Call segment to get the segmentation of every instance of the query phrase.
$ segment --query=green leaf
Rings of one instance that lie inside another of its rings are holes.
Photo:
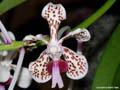
[[[113,86],[115,86],[119,87],[119,90],[120,90],[120,63],[119,66],[116,71],[116,75],[113,82]]]
[[[12,8],[13,8],[18,5],[26,1],[27,0],[2,0],[4,1],[0,2],[0,15],[1,15],[6,12]]]
[[[118,81],[120,86],[120,23],[117,28],[115,30],[111,38],[108,43],[106,48],[105,49],[101,59],[95,75],[94,82],[93,80],[92,90],[97,90],[97,88],[96,87],[113,87],[118,85]],[[109,89],[107,88],[107,90],[111,90],[112,89]],[[115,90],[113,88],[112,90]],[[102,89],[105,90],[106,90],[106,89]]]

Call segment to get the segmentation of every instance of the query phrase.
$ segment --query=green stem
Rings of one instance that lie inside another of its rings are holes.
[[[92,90],[99,90],[103,87],[105,87],[105,88],[102,89],[105,90],[112,90],[109,88],[106,87],[111,87],[115,88],[113,87],[116,85],[117,88],[118,87],[117,85],[119,85],[120,84],[119,80],[120,82],[120,72],[119,74],[120,70],[120,48],[119,44],[120,46],[120,37],[119,39],[120,35],[120,24],[119,24],[112,36],[108,43],[106,48],[105,49],[100,61],[99,65],[96,72],[92,87]],[[112,89],[113,90],[118,90],[116,89]]]
[[[108,0],[104,5],[91,16],[86,20],[82,23],[71,30],[76,30],[78,28],[86,28],[92,24],[94,22],[101,16],[114,4],[116,0]],[[24,46],[23,42],[24,43],[23,41],[18,41],[22,43],[18,43],[17,41],[14,41],[12,45],[0,45],[0,51],[3,50],[11,50],[21,48],[19,47]],[[39,44],[40,46],[40,43]],[[43,46],[43,43],[42,44]]]
[[[14,50],[18,49],[22,46],[24,46],[24,42],[22,41],[13,41],[12,44],[6,45],[0,45],[0,51],[7,50]]]
[[[23,46],[25,46],[23,41],[13,41],[12,44],[8,45],[9,44],[3,45],[5,44],[1,45],[0,46],[0,51],[7,50],[14,50],[18,49]],[[44,45],[45,45],[44,42],[40,42],[42,41],[36,43],[37,46]],[[49,41],[49,38],[44,39],[48,41]]]
[[[93,23],[101,16],[114,4],[116,0],[109,0],[99,9],[91,16],[82,23],[71,30],[76,30],[78,28],[87,28]]]

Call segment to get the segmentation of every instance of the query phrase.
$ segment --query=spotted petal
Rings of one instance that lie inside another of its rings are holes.
[[[61,4],[57,4],[49,3],[43,8],[42,14],[42,18],[43,16],[46,20],[47,18],[47,20],[50,25],[50,26],[55,25],[59,23],[63,20],[66,19],[66,12],[64,8]]]
[[[29,68],[30,73],[32,76],[32,77],[35,81],[39,83],[43,83],[49,81],[51,79],[51,75],[50,74],[47,70],[47,66],[46,66],[49,62],[49,57],[46,53],[46,51],[43,51],[39,57],[36,61],[30,63]]]
[[[91,37],[89,31],[86,29],[80,29],[80,30],[79,34],[75,35],[76,39],[77,39],[84,42],[89,41]]]
[[[87,74],[88,70],[88,64],[85,57],[82,55],[78,55],[73,51],[66,47],[63,47],[64,51],[63,54],[64,58],[68,63],[68,71],[66,73],[69,78],[74,79],[81,79],[82,78]]]
[[[90,40],[91,37],[89,31],[86,29],[81,29],[79,28],[75,30],[70,32],[59,40],[59,43],[61,43],[65,40],[71,37],[75,37],[76,39],[82,41],[80,42],[85,42]]]

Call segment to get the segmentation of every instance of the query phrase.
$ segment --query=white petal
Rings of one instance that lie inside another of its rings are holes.
[[[6,41],[5,37],[1,31],[0,34],[0,44],[2,44],[6,43]]]
[[[79,28],[75,30],[68,33],[66,36],[62,37],[59,41],[61,43],[65,40],[71,37],[74,37],[79,40],[83,42],[89,41],[91,37],[89,31],[86,29],[81,29]]]
[[[10,38],[8,33],[2,22],[0,20],[0,28],[2,32],[4,35],[4,37],[2,38],[6,39],[7,43],[6,41],[7,44],[11,44],[12,42],[11,38]]]
[[[63,47],[64,51],[63,54],[65,59],[68,63],[69,67],[68,65],[68,69],[67,73],[66,73],[69,78],[74,79],[81,79],[82,78],[87,74],[88,70],[88,64],[86,60],[85,56],[81,55],[77,55],[74,51],[70,50],[69,48]]]
[[[15,40],[15,38],[14,34],[10,31],[8,31],[8,34],[11,39],[11,40]]]
[[[47,66],[46,66],[49,62],[49,56],[44,52],[46,51],[43,51],[40,56],[36,61],[30,63],[29,66],[29,70],[32,77],[36,82],[40,83],[44,83],[50,80],[51,79],[51,75],[50,74],[47,70]]]
[[[11,40],[15,40],[15,38],[14,34],[10,31],[7,32]],[[0,35],[3,43],[7,42],[6,41],[5,37],[1,31],[0,34]]]
[[[48,40],[47,42],[42,34],[39,34],[35,36],[37,40],[41,40],[42,41],[46,44],[48,44]]]
[[[50,2],[51,3],[49,3],[43,8],[42,12],[42,16],[43,18],[44,16],[45,20],[46,18],[50,25],[52,23],[52,19],[54,24],[57,20],[59,23],[63,20],[66,19],[66,12],[64,8],[61,4],[54,4]]]
[[[18,83],[18,86],[22,88],[28,88],[30,86],[32,79],[32,77],[31,77],[29,72],[27,68],[22,68],[22,71],[21,71]]]
[[[28,35],[24,37],[23,41],[34,40],[36,40],[36,37],[32,35]]]
[[[9,68],[0,64],[0,82],[4,82],[3,83],[7,81],[8,81],[8,80],[10,76],[10,72]]]
[[[74,31],[69,32],[69,33],[60,39],[59,42],[61,43],[65,40],[69,38],[74,37],[74,36],[79,34],[81,29],[79,28]]]
[[[3,56],[7,56],[8,54],[8,52],[6,51],[0,51],[0,55]]]
[[[89,31],[86,29],[80,29],[79,34],[75,35],[76,39],[77,39],[84,42],[89,41],[91,37]],[[75,31],[74,33],[76,33]]]
[[[1,61],[1,64],[7,66],[8,68],[11,64],[13,60],[17,55],[17,51],[13,50],[11,51],[5,51],[8,53],[7,56],[6,55],[3,59],[3,61]],[[3,52],[5,52],[4,50]]]

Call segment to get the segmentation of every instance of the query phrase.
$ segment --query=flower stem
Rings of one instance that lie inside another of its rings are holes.
[[[12,44],[12,41],[9,36],[6,29],[0,20],[0,28],[5,37],[5,38],[7,42],[6,43],[8,44]]]
[[[66,90],[73,90],[74,81],[72,80],[70,80],[68,87],[68,89]]]
[[[101,16],[114,4],[116,0],[109,0],[99,9],[91,16],[82,23],[71,30],[73,30],[73,31],[77,29],[78,28],[87,28],[93,23]]]
[[[24,46],[24,42],[22,41],[13,41],[12,44],[8,45],[0,45],[0,51],[7,50],[16,50],[23,46]]]
[[[80,55],[82,54],[82,41],[78,40],[77,41],[77,54]]]
[[[14,74],[13,79],[8,89],[9,90],[13,90],[19,75],[19,74],[22,64],[24,58],[25,52],[24,47],[20,47],[22,48],[19,48],[20,55],[19,56],[16,69]]]

